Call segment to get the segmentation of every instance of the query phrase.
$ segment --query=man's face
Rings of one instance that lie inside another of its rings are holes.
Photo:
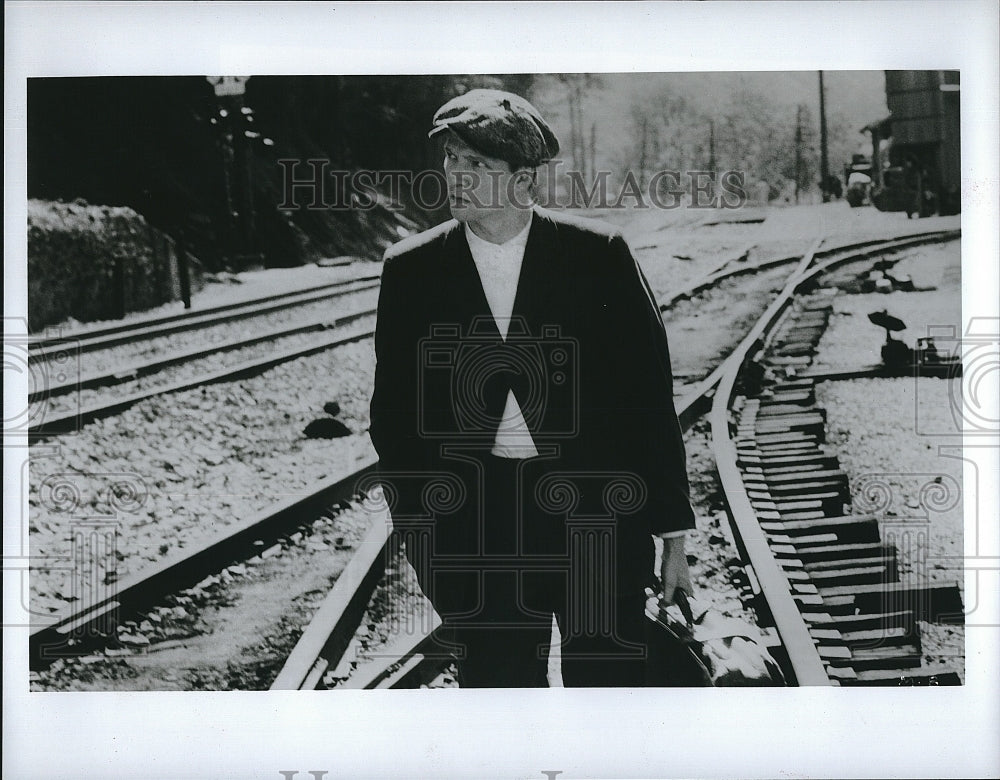
[[[489,223],[502,220],[505,211],[512,208],[526,208],[531,205],[529,191],[530,173],[525,170],[512,171],[508,162],[484,154],[474,149],[453,133],[449,133],[444,144],[444,171],[448,187],[448,199],[452,216],[461,223]]]

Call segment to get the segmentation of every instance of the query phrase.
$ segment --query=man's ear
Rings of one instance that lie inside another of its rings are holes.
[[[530,168],[523,168],[515,170],[514,174],[516,184],[526,192],[530,194],[534,194],[534,190],[537,183],[537,170]]]

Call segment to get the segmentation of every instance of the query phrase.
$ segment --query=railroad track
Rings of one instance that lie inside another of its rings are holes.
[[[28,402],[40,410],[28,431],[30,439],[35,441],[77,430],[87,423],[119,413],[135,404],[153,397],[216,382],[230,381],[255,375],[282,363],[369,337],[374,333],[371,327],[349,330],[348,326],[375,315],[377,309],[367,306],[338,316],[324,315],[258,333],[191,349],[181,350],[150,360],[143,360],[86,375],[49,381],[29,392]],[[57,355],[65,357],[69,344],[77,354],[213,326],[377,289],[380,276],[368,275],[314,287],[201,310],[143,320],[138,324],[117,325],[83,332],[72,337],[49,340],[40,339],[30,351],[29,361],[45,376],[45,361]],[[154,375],[183,364],[287,338],[311,333],[319,334],[316,339],[297,347],[274,351],[230,365],[223,369],[203,372],[195,378],[167,381],[150,388],[83,405],[71,395],[82,390],[111,387]],[[63,409],[46,409],[47,404],[61,400]]]
[[[308,495],[281,502],[231,527],[181,554],[166,559],[116,584],[112,594],[83,606],[54,622],[32,628],[29,637],[29,664],[32,669],[42,669],[57,658],[70,654],[79,654],[113,640],[118,625],[131,617],[148,611],[166,596],[184,590],[225,569],[258,554],[265,548],[356,497],[358,484],[374,473],[375,459],[369,458],[361,462],[349,473],[329,479]]]
[[[801,255],[791,255],[752,263],[743,262],[739,259],[727,259],[722,262],[682,289],[672,294],[660,304],[660,312],[666,312],[679,301],[694,297],[724,280],[798,262],[801,260]],[[858,258],[863,257],[864,250],[885,245],[886,241],[899,242],[914,238],[914,234],[906,234],[889,239],[871,240],[833,246],[826,246],[815,251],[814,256],[816,262],[840,256],[847,252],[858,252]],[[936,236],[946,236],[949,231],[934,231],[916,235],[922,240],[930,240]],[[740,257],[745,257],[755,245],[748,245],[746,251]]]
[[[357,470],[329,481],[312,494],[259,514],[188,554],[168,560],[118,585],[114,595],[85,607],[52,624],[33,629],[29,643],[31,668],[39,668],[67,652],[81,652],[113,635],[114,626],[125,617],[143,612],[166,595],[194,584],[243,557],[255,554],[261,546],[311,521],[331,505],[357,498],[357,487],[373,472],[374,461],[359,463]],[[275,681],[273,688],[322,688],[328,672],[342,665],[343,657],[388,560],[396,554],[388,518],[375,519],[347,569],[341,575]],[[417,630],[407,632],[379,651],[373,661],[354,671],[345,687],[402,687],[416,685],[439,674],[440,656],[433,651],[435,622],[426,620]],[[805,270],[814,260],[813,254],[800,262],[782,296],[766,314],[733,355],[676,404],[685,430],[698,418],[697,408],[702,408],[714,394],[716,407],[728,410],[735,378],[726,378],[742,365],[747,354],[779,312],[785,311],[794,292],[811,277]],[[892,252],[922,242],[943,241],[956,235],[937,233],[877,244],[868,251]],[[824,257],[820,271],[860,258],[857,252]],[[787,650],[795,631],[777,629]],[[804,685],[811,679],[805,673],[794,673],[791,678]],[[750,560],[753,581],[761,581],[757,562]],[[771,614],[775,613],[770,593],[764,593]],[[733,521],[739,539],[743,539],[740,523]],[[713,411],[713,423],[723,412]],[[789,650],[789,659],[798,654]]]
[[[29,403],[34,403],[64,395],[79,390],[113,386],[158,373],[168,368],[202,358],[296,335],[317,332],[346,325],[368,316],[373,316],[377,313],[375,308],[365,308],[340,316],[325,316],[251,336],[214,343],[207,347],[178,351],[154,360],[137,362],[108,371],[84,375],[77,379],[51,383],[44,388],[29,393]]]
[[[251,318],[278,311],[377,288],[381,276],[372,274],[289,292],[194,311],[143,319],[136,322],[85,330],[58,339],[56,343],[46,343],[51,340],[45,336],[37,337],[29,348],[31,360],[41,362],[65,351],[67,339],[73,341],[73,350],[80,354],[176,333]]]
[[[256,375],[279,364],[374,336],[373,328],[361,328],[343,335],[325,336],[303,346],[272,353],[191,379],[168,382],[150,389],[79,407],[65,412],[40,414],[28,432],[33,441],[73,431],[95,420],[111,416],[147,399],[215,382],[231,381]],[[340,328],[375,314],[375,309],[365,308],[339,317],[321,317],[253,336],[178,352],[153,360],[139,362],[72,380],[50,383],[29,393],[29,403],[41,404],[79,390],[114,386],[155,374],[171,367],[220,353],[241,349],[285,337]],[[143,323],[141,327],[115,326],[79,337],[81,349],[97,349],[97,344],[109,346],[263,313],[275,308],[284,308],[367,290],[377,286],[376,276],[335,283],[297,293],[288,293],[239,304],[230,304],[190,315],[172,315]],[[739,259],[726,258],[693,283],[670,296],[660,307],[664,312],[681,300],[690,298],[728,279],[795,262],[798,256],[789,256],[755,263],[741,264]],[[819,249],[816,258],[840,256],[845,252],[885,244],[877,240]],[[921,241],[944,234],[939,231],[922,235]],[[62,344],[49,347],[49,351],[66,351],[63,339]],[[702,413],[703,407],[694,404],[687,413]],[[913,242],[911,237],[890,239],[896,242]],[[753,245],[749,245],[740,258],[745,258]],[[706,385],[703,381],[696,386],[699,391]],[[47,351],[44,347],[38,353],[44,357]]]
[[[90,422],[117,414],[138,403],[157,396],[222,382],[232,381],[257,375],[277,365],[368,338],[374,336],[374,328],[362,325],[347,329],[346,325],[372,315],[376,312],[367,310],[334,320],[314,329],[321,331],[333,327],[334,332],[302,346],[271,353],[263,357],[249,360],[209,373],[202,374],[192,379],[183,379],[117,398],[106,402],[89,405],[66,413],[39,415],[39,421],[30,426],[28,432],[31,442],[42,440],[50,436],[73,432]]]
[[[876,516],[850,512],[849,478],[840,468],[836,456],[824,448],[826,416],[815,404],[815,378],[798,378],[798,372],[808,368],[833,306],[819,299],[796,300],[795,294],[812,285],[818,275],[835,265],[829,262],[793,279],[762,320],[760,333],[751,333],[730,358],[713,403],[711,423],[718,468],[738,546],[748,565],[750,589],[762,613],[770,615],[782,642],[786,670],[798,685],[882,685],[959,684],[958,674],[917,672],[922,662],[919,621],[962,622],[963,607],[957,583],[941,586],[900,580],[896,549],[882,540]]]
[[[800,427],[814,432],[823,415],[797,404],[808,403],[810,394],[793,385],[761,414],[760,433],[753,427],[757,447],[773,447],[778,460],[758,466],[746,437],[750,429],[741,421],[737,440],[730,437],[730,407],[749,351],[769,335],[798,292],[824,271],[877,254],[881,256],[917,245],[957,238],[954,230],[819,251],[819,241],[800,261],[785,288],[732,355],[676,403],[683,430],[688,430],[710,403],[713,435],[734,533],[747,566],[747,577],[761,623],[772,626],[781,644],[775,653],[793,685],[925,683],[952,684],[958,681],[952,673],[931,676],[895,672],[919,660],[919,649],[901,642],[920,615],[890,605],[920,595],[901,587],[871,585],[872,576],[890,573],[894,556],[879,542],[839,541],[871,537],[878,531],[873,519],[864,519],[857,528],[849,519],[808,516],[785,518],[760,493],[744,484],[739,467],[749,465],[749,486],[760,488],[757,474],[773,481],[783,510],[815,514],[813,503],[801,508],[798,503],[820,501],[820,507],[835,508],[837,499],[846,499],[846,476],[836,472],[835,458],[826,453],[810,460],[782,440],[789,426],[791,442],[798,438]],[[398,555],[386,522],[373,525],[349,576],[338,580],[273,683],[272,689],[365,688],[417,687],[441,676],[442,654],[433,634],[437,624],[425,620],[413,624],[348,674],[346,651],[384,567]],[[805,344],[806,333],[798,329],[774,341],[778,353],[814,349],[825,324],[805,317],[802,323],[812,341]],[[934,617],[962,613],[955,589],[936,590]],[[871,604],[878,610],[854,619],[848,612]],[[883,569],[866,566],[867,556],[884,557]],[[813,572],[822,589],[802,580]],[[758,511],[778,513],[758,517]]]

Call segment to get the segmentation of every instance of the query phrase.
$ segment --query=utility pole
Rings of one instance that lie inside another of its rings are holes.
[[[596,123],[592,123],[590,135],[590,147],[589,151],[590,155],[590,174],[592,177],[596,176]]]
[[[709,154],[708,169],[710,178],[710,182],[712,186],[711,198],[714,203],[715,193],[716,171],[715,133],[714,135],[714,119],[710,121],[709,144]]]
[[[708,170],[714,173],[716,169],[715,141],[714,128],[714,120],[710,120],[709,151]]]
[[[799,197],[800,183],[802,175],[802,105],[797,106],[797,112],[795,138],[795,203],[799,204]]]
[[[819,93],[820,127],[821,158],[820,165],[820,183],[822,195],[822,199],[824,203],[829,202],[830,196],[829,180],[830,176],[829,171],[827,129],[825,106],[825,96],[823,71],[819,70]]]
[[[641,119],[641,138],[639,162],[639,186],[644,189],[646,185],[647,151],[648,120],[644,113]]]

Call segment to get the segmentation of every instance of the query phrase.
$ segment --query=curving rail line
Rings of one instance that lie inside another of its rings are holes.
[[[879,619],[896,620],[894,613],[880,613],[856,622],[858,633],[833,638],[832,629],[817,627],[825,612],[810,624],[804,620],[799,606],[812,601],[809,584],[800,582],[799,570],[807,565],[787,556],[778,565],[769,544],[786,542],[786,534],[759,521],[757,496],[744,485],[735,465],[746,461],[744,441],[729,436],[729,412],[740,373],[751,350],[766,340],[793,302],[798,291],[822,273],[843,264],[919,245],[955,239],[959,231],[941,231],[885,241],[875,241],[819,251],[820,240],[802,258],[783,290],[732,355],[676,403],[682,426],[687,431],[711,403],[713,435],[734,532],[748,569],[748,577],[760,602],[755,606],[763,624],[772,623],[782,646],[775,653],[784,664],[788,679],[797,685],[828,685],[841,680],[880,685],[899,678],[852,673],[846,642],[874,642]],[[323,689],[327,672],[344,666],[343,656],[386,561],[393,554],[387,522],[373,525],[351,577],[339,579],[286,662],[271,689]],[[414,687],[437,676],[441,662],[440,652],[434,652],[434,624],[424,624],[399,636],[351,674],[339,687],[352,688]],[[794,550],[828,583],[853,573],[838,567],[836,555],[844,552],[847,567],[855,564],[853,556],[883,548],[878,545],[846,544],[819,549],[820,544],[841,538],[835,534],[811,533],[826,521],[811,526],[786,526],[785,532],[811,531],[799,538],[812,546]],[[782,426],[815,425],[815,415],[792,410],[787,418],[764,421],[760,436],[777,436]],[[829,455],[811,462],[819,467],[795,487],[805,489],[826,488],[825,478],[842,485],[847,478],[829,476]],[[776,492],[790,493],[786,478],[777,474],[795,474],[797,453],[789,457],[788,472],[777,472]],[[955,606],[950,590],[939,602],[938,616]],[[800,396],[793,384],[789,396],[778,396],[780,410]],[[933,678],[935,684],[956,683],[956,676],[944,674]],[[929,680],[910,673],[906,678],[912,685]],[[796,510],[795,499],[782,505]],[[787,554],[790,544],[776,551]],[[899,633],[890,625],[890,637]]]
[[[845,512],[850,500],[847,475],[840,470],[836,457],[822,447],[825,437],[825,412],[815,406],[814,378],[798,378],[798,372],[808,367],[833,307],[827,302],[795,299],[823,273],[846,260],[830,260],[794,276],[757,326],[729,358],[712,406],[711,424],[718,469],[740,552],[752,570],[752,589],[765,603],[783,645],[787,669],[798,685],[863,684],[958,684],[957,674],[913,671],[922,664],[918,620],[961,621],[963,610],[958,584],[932,586],[922,582],[900,582],[896,548],[883,542],[875,516]]]
[[[256,554],[255,542],[277,539],[318,516],[331,505],[358,497],[358,487],[374,471],[375,461],[369,457],[352,473],[332,479],[308,496],[283,503],[252,518],[185,555],[168,560],[119,584],[114,596],[82,608],[51,624],[35,628],[29,637],[30,665],[37,669],[69,651],[79,652],[113,634],[115,621],[149,608],[166,594],[188,587],[235,561]],[[391,523],[387,517],[376,521],[294,649],[272,687],[276,689],[311,689],[323,687],[324,672],[339,666],[383,571],[387,557],[393,555]],[[954,239],[958,231],[936,233],[871,244],[866,252],[824,250],[820,254],[818,242],[801,262],[783,291],[737,350],[676,404],[684,429],[689,429],[714,394],[713,430],[728,431],[728,416],[738,372],[753,348],[767,338],[768,329],[789,309],[794,292],[824,270],[877,252],[885,253],[924,243]],[[799,660],[814,643],[819,627],[783,627],[804,600],[791,595],[786,583],[784,600],[777,595],[790,567],[773,563],[788,551],[780,546],[788,534],[771,534],[779,540],[777,549],[767,527],[757,524],[756,536],[749,519],[757,507],[744,485],[745,502],[741,503],[734,487],[733,525],[742,552],[746,554],[753,582],[758,582],[767,606],[757,614],[773,616],[790,663],[791,678],[802,684],[829,682],[829,664],[809,658]],[[379,651],[377,659],[355,670],[343,687],[406,687],[434,677],[441,658],[433,649],[435,622],[426,623],[396,639],[392,645]],[[726,470],[725,482],[732,482],[732,469],[747,465],[742,440],[721,446],[720,475]],[[825,563],[824,552],[804,550],[796,553]],[[827,259],[807,272],[806,268],[820,255]],[[759,554],[771,542],[770,559]],[[856,599],[861,592],[835,595]],[[799,388],[786,388],[795,398]],[[860,632],[869,624],[858,622]],[[828,465],[822,458],[811,462]]]

